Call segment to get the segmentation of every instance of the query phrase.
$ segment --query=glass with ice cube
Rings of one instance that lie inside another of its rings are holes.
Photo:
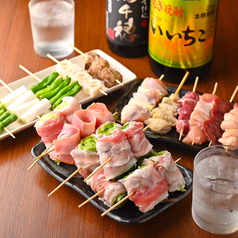
[[[192,216],[196,224],[203,229],[209,232],[217,234],[229,234],[238,230],[238,148],[217,145],[208,147],[200,151],[196,156],[194,162],[193,187],[192,210]]]
[[[31,0],[29,3],[29,9],[31,25],[33,39],[34,49],[37,54],[43,57],[47,57],[48,53],[56,58],[62,58],[67,56],[72,53],[73,49],[70,45],[74,45],[74,16],[75,12],[74,7],[74,0]]]

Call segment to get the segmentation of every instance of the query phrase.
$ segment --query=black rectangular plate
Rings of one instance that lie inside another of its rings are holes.
[[[172,130],[165,134],[161,134],[154,132],[153,131],[149,129],[145,130],[145,134],[147,138],[150,138],[155,139],[159,141],[166,141],[171,143],[176,144],[192,151],[197,152],[204,148],[208,146],[209,142],[204,143],[201,145],[191,145],[183,143],[179,138],[179,133],[177,132],[175,127],[173,127]],[[120,119],[122,108],[123,110],[124,106],[128,104],[129,100],[133,97],[133,93],[137,91],[143,80],[143,79],[139,80],[136,80],[132,85],[128,91],[121,97],[115,106],[112,113],[113,113],[117,112],[114,117],[115,121],[118,123],[122,122],[121,121],[121,117]],[[166,86],[168,90],[168,95],[170,95],[176,92],[177,88],[177,87],[166,85]],[[181,89],[178,95],[179,97],[183,97],[187,92],[190,92],[187,90]]]
[[[142,223],[152,218],[168,208],[189,194],[192,188],[192,181],[193,171],[178,164],[177,165],[181,171],[186,182],[185,192],[174,192],[169,195],[169,199],[173,199],[169,202],[161,203],[155,206],[155,208],[150,211],[146,213],[140,212],[138,208],[130,201],[129,201],[122,207],[111,211],[107,213],[107,216],[121,223],[128,224]],[[41,167],[54,178],[61,182],[68,178],[76,169],[76,165],[70,165],[62,163],[58,165],[50,159],[48,155],[46,155],[37,162]],[[65,184],[70,187],[76,191],[87,199],[95,194],[87,184],[83,180],[79,173],[78,173]],[[34,158],[42,154],[45,149],[45,146],[43,142],[40,142],[31,149],[31,153]],[[105,204],[96,197],[90,201],[93,205],[103,212],[109,209]]]

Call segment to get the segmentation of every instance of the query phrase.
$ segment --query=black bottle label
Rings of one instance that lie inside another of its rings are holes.
[[[118,45],[125,46],[136,46],[146,44],[148,40],[148,29],[149,7],[149,0],[107,0],[106,15],[106,33],[108,40]]]

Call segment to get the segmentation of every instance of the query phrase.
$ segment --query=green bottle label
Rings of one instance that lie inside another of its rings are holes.
[[[149,38],[149,53],[152,59],[161,64],[169,67],[178,68],[193,68],[201,66],[207,63],[212,59],[217,13],[219,0],[151,0],[150,7]]]

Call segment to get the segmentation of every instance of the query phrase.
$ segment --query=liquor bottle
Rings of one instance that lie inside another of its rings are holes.
[[[134,58],[142,56],[148,54],[148,36],[149,4],[149,0],[107,0],[106,9],[106,30],[107,42],[109,47],[112,52],[120,56],[128,58]]]
[[[149,40],[148,49],[150,65],[153,72],[158,76],[164,74],[164,80],[172,83],[179,84],[186,71],[190,72],[189,76],[185,83],[193,83],[196,77],[203,78],[208,74],[212,64],[213,51],[218,5],[219,0],[171,0],[155,1],[151,0],[150,9]]]

